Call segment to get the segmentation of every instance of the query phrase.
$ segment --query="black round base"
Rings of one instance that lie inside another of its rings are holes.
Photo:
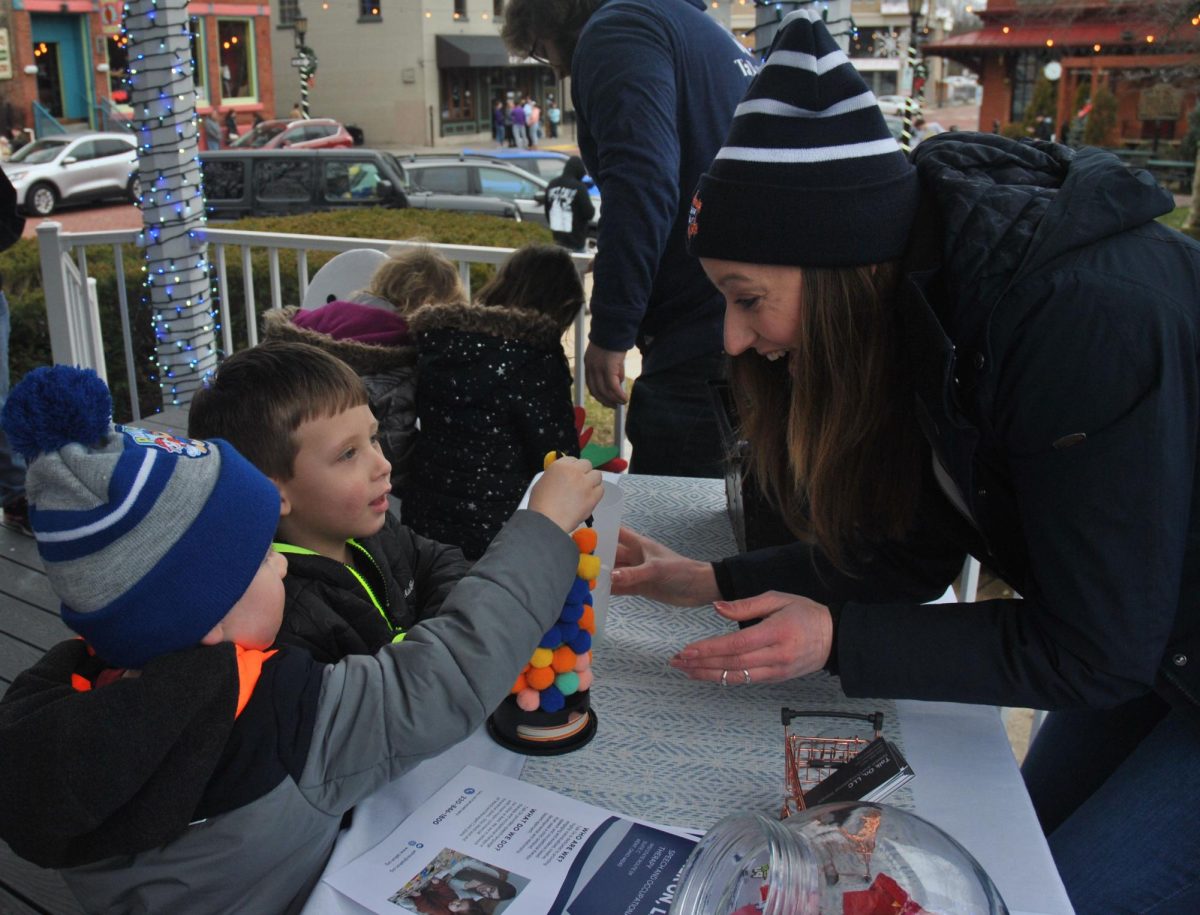
[[[514,697],[507,697],[487,720],[488,733],[497,743],[514,752],[536,756],[559,755],[574,751],[588,744],[595,735],[598,725],[598,719],[594,710],[590,709],[590,695],[586,692],[571,697],[563,711],[552,713],[523,711],[517,706]],[[583,729],[561,740],[528,740],[519,736],[517,730],[518,726],[553,727],[566,723],[571,712],[579,711],[588,716],[588,720]]]

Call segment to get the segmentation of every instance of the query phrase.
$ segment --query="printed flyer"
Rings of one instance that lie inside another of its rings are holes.
[[[469,765],[402,823],[384,842],[324,879],[332,887],[374,912],[401,915],[409,911],[438,915],[458,912],[494,915],[667,915],[681,870],[698,837],[691,833],[639,822],[505,776]]]

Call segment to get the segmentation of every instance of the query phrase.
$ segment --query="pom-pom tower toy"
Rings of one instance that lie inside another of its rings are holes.
[[[595,734],[598,719],[590,707],[591,667],[591,648],[597,625],[592,595],[601,569],[601,560],[597,554],[598,534],[590,524],[571,534],[580,552],[576,576],[557,621],[546,633],[514,683],[510,694],[488,720],[489,733],[500,744],[512,750],[530,755],[550,755],[568,752],[586,745]],[[546,466],[558,456],[552,452],[546,456]]]

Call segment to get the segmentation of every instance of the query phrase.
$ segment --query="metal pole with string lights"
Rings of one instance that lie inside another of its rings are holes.
[[[210,271],[203,231],[205,213],[199,157],[192,35],[187,0],[129,0],[124,9],[123,29],[129,41],[128,81],[137,148],[143,230],[138,241],[145,249],[143,301],[150,304],[155,335],[154,376],[162,391],[164,405],[185,405],[215,369],[217,314],[212,304]]]
[[[903,124],[900,145],[906,153],[916,145],[915,124],[921,113],[921,102],[925,77],[925,65],[921,59],[918,43],[918,22],[925,0],[907,0],[910,19],[910,26],[908,46],[906,50],[906,60],[908,91],[903,113]]]

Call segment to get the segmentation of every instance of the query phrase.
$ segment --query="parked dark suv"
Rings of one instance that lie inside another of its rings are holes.
[[[410,177],[397,157],[384,151],[356,147],[344,149],[312,150],[219,150],[200,152],[209,217],[216,219],[235,219],[246,216],[282,215],[365,206],[407,207],[472,212],[520,219],[522,215],[515,202],[491,196],[434,194],[411,184]]]

